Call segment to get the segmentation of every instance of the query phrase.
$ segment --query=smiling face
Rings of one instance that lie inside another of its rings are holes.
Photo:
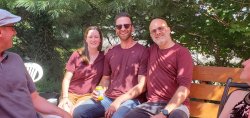
[[[167,25],[167,24],[164,20],[160,19],[155,19],[153,20],[152,20],[149,27],[150,35],[153,40],[159,47],[163,47],[172,41],[171,36],[170,38],[170,33],[171,33],[170,29]]]
[[[100,33],[96,30],[94,29],[92,29],[88,31],[86,38],[86,42],[88,46],[89,49],[98,49],[101,43],[101,37]]]
[[[115,30],[117,35],[120,39],[121,41],[125,41],[131,38],[132,40],[132,33],[134,30],[134,28],[131,21],[129,17],[119,17],[116,21],[116,28]]]
[[[244,66],[243,70],[240,75],[240,79],[245,82],[249,84],[250,86],[250,59],[247,60],[242,63],[243,67]]]
[[[16,31],[13,26],[15,24],[10,24],[8,25],[0,26],[0,53],[3,52],[3,51],[8,49],[12,47],[13,45],[13,40],[12,40],[16,34]]]

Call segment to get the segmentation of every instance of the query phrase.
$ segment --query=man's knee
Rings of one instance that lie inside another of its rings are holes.
[[[127,113],[124,118],[148,118],[151,116],[148,114],[143,110],[139,108],[136,108],[132,110]]]
[[[177,109],[173,111],[169,114],[169,118],[188,118],[187,114],[183,111],[178,109]]]
[[[125,115],[125,117],[123,118],[132,118],[138,114],[137,109],[135,109],[130,111]]]

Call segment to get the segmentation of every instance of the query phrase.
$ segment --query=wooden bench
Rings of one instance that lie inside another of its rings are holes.
[[[241,82],[239,78],[241,72],[241,68],[218,67],[213,66],[195,66],[193,72],[193,82],[191,85],[190,99],[191,97],[190,106],[190,116],[194,118],[196,117],[201,118],[216,118],[217,116],[218,111],[221,98],[224,90],[224,86],[228,78],[231,77],[233,78],[233,82]]]

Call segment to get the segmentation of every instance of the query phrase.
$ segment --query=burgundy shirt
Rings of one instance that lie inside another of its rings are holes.
[[[70,82],[69,91],[70,93],[81,94],[91,93],[99,82],[102,76],[103,71],[104,53],[102,52],[100,52],[98,56],[92,64],[87,65],[83,63],[78,52],[76,50],[71,56],[66,65],[66,70],[73,73],[73,76]]]
[[[20,56],[14,53],[5,51],[3,55],[3,59],[1,60],[0,61],[0,117],[3,118],[37,118],[37,115],[31,99],[31,93],[35,92],[36,90],[35,86],[25,67],[23,62]]]
[[[146,75],[147,64],[148,54],[148,50],[147,48],[137,43],[134,46],[128,49],[123,49],[122,50],[121,45],[118,45],[109,50],[105,57],[104,68],[104,72],[102,73],[106,76],[110,76],[111,82],[108,88],[105,93],[106,96],[114,99],[125,93],[134,86],[138,84],[138,75]]]
[[[170,48],[166,49],[159,49],[159,47],[155,44],[154,44],[149,48],[150,54],[150,56],[148,64],[147,81],[148,96],[147,97],[149,102],[153,102],[164,101],[169,102],[170,100],[173,96],[179,86],[184,86],[188,88],[189,89],[191,85],[192,76],[193,68],[193,61],[188,49],[178,44],[176,44]],[[190,100],[186,99],[183,104],[189,106],[189,101]]]

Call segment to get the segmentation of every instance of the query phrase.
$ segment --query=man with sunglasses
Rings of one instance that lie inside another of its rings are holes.
[[[148,117],[155,118],[189,118],[189,111],[188,107],[189,103],[188,96],[190,92],[189,88],[190,88],[191,84],[193,67],[193,63],[191,55],[188,49],[174,42],[171,37],[171,31],[167,24],[165,20],[158,18],[152,20],[149,27],[150,35],[154,42],[154,44],[150,46],[149,51],[150,55],[149,60],[147,74],[147,97],[148,101],[138,106],[127,114],[126,118],[150,118]]]
[[[93,92],[93,98],[90,100],[85,102],[79,106],[75,109],[73,114],[74,118],[94,118],[101,117],[105,116],[105,118],[122,118],[125,114],[138,105],[143,97],[138,95],[144,93],[146,85],[145,80],[148,56],[148,50],[143,46],[133,40],[132,33],[134,31],[134,27],[132,23],[131,17],[126,13],[122,12],[116,16],[115,21],[116,26],[115,29],[117,35],[120,39],[121,43],[115,46],[107,52],[105,56],[103,77],[99,85],[104,87],[106,89],[104,99],[100,101],[97,100],[96,91]]]
[[[30,76],[28,73],[20,56],[14,53],[7,51],[6,50],[12,47],[13,43],[12,39],[16,35],[16,31],[14,28],[14,23],[21,21],[21,17],[12,14],[6,10],[0,9],[0,97],[0,117],[3,118],[39,118],[43,117],[36,112],[39,112],[45,114],[53,114],[53,116],[58,118],[60,116],[63,118],[71,118],[70,114],[55,106],[51,104],[47,101],[44,98],[40,97]],[[47,115],[43,118],[52,117],[52,115]]]

